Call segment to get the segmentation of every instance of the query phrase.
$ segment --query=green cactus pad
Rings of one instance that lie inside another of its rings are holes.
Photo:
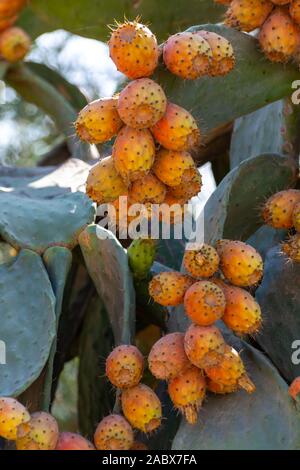
[[[300,265],[290,261],[281,253],[280,244],[270,250],[267,255],[265,261],[264,277],[261,284],[256,292],[256,298],[261,307],[263,316],[263,327],[260,334],[256,338],[257,341],[263,348],[284,377],[289,381],[300,375],[300,363],[299,365],[300,353],[297,357],[296,351],[300,349],[300,318],[299,314],[300,310],[300,298],[299,294],[300,276]],[[293,341],[298,341],[298,346],[293,346]],[[295,361],[292,360],[292,356],[295,351]]]
[[[94,220],[95,214],[95,209],[93,203],[85,194],[77,192],[78,193],[71,193],[49,200],[26,198],[5,193],[0,193],[0,233],[3,239],[16,248],[27,248],[42,254],[49,246],[64,246],[71,249],[76,246],[79,233],[90,223]]]
[[[127,253],[119,242],[112,233],[99,226],[92,224],[85,229],[79,236],[79,242],[85,261],[88,271],[103,302],[107,310],[113,329],[116,343],[131,343],[134,335],[135,309],[135,295],[132,275],[128,263]]]
[[[245,161],[231,171],[223,180],[208,201],[204,209],[205,225],[205,238],[207,243],[215,243],[218,239],[223,238],[247,240],[263,223],[260,217],[260,207],[270,195],[282,189],[288,188],[294,184],[296,179],[296,170],[293,161],[285,157],[280,157],[279,155],[265,154]]]
[[[17,396],[29,387],[40,374],[48,358],[55,334],[56,327],[55,308],[55,299],[48,275],[39,255],[29,250],[22,250],[13,263],[0,266],[0,301],[1,323],[0,340],[6,344],[6,364],[0,365],[0,396]]]

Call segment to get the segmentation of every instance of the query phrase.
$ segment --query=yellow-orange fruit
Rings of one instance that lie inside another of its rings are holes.
[[[300,30],[298,26],[289,15],[288,10],[282,7],[277,7],[271,14],[261,28],[259,35],[259,41],[261,48],[270,61],[276,62],[280,62],[284,63],[290,60],[295,55],[299,48],[300,42]]]
[[[282,244],[282,250],[292,261],[300,263],[300,235],[298,232],[296,235],[289,238],[286,242]]]
[[[219,267],[219,256],[215,248],[210,245],[204,243],[197,246],[192,244],[191,249],[186,249],[183,260],[184,267],[190,275],[196,278],[204,277],[205,278],[210,278],[218,271]]]
[[[271,1],[274,5],[283,6],[281,5],[286,5],[292,2],[290,1],[292,0],[271,0]]]
[[[153,300],[161,305],[166,306],[175,306],[179,305],[183,302],[185,294],[188,288],[192,285],[193,281],[190,277],[185,275],[178,272],[166,271],[168,272],[162,272],[156,275],[152,279],[149,284],[149,293]]]
[[[115,386],[122,389],[132,387],[138,384],[141,380],[144,368],[144,360],[140,351],[134,345],[120,345],[113,350],[106,359],[106,374],[111,383]]]
[[[165,185],[153,174],[150,173],[141,180],[134,181],[129,192],[129,196],[131,200],[136,202],[143,203],[149,202],[155,204],[159,204],[163,202],[165,198],[167,189]]]
[[[91,199],[99,204],[110,202],[114,201],[117,198],[127,192],[127,187],[120,175],[117,172],[114,165],[114,161],[112,157],[106,157],[92,167],[87,178],[86,189],[87,194]]]
[[[248,32],[252,31],[257,28],[261,27],[271,12],[274,6],[269,0],[233,0],[230,5],[226,13],[226,17],[225,24],[231,27],[242,30]]]
[[[295,400],[299,399],[300,389],[300,377],[298,377],[294,379],[289,388],[289,395]]]
[[[196,79],[207,74],[209,69],[211,58],[212,60],[212,51],[210,46],[207,41],[196,33],[188,32],[182,32],[170,36],[163,46],[163,59],[165,64],[169,71],[183,79]]]
[[[165,184],[169,186],[177,186],[182,184],[186,184],[190,178],[191,172],[193,172],[195,168],[195,164],[193,158],[188,152],[184,151],[174,151],[162,149],[157,153],[153,167],[153,171],[158,178]]]
[[[290,189],[288,190],[281,191],[273,195],[268,199],[264,205],[262,212],[262,216],[265,223],[277,229],[288,229],[293,227],[293,212],[296,205],[300,200],[300,190]]]
[[[142,442],[135,440],[131,448],[130,449],[130,450],[139,451],[145,451],[150,449]]]
[[[142,178],[149,172],[154,162],[155,154],[155,145],[153,139],[149,130],[145,129],[141,130],[132,128],[127,126],[122,128],[118,134],[113,147],[113,156],[116,169],[125,181],[134,181]]]
[[[295,22],[296,23],[299,25],[300,25],[300,0],[293,0],[290,2],[289,11],[290,15]]]
[[[186,353],[191,363],[202,369],[209,366],[218,364],[221,360],[224,353],[226,344],[220,331],[216,326],[203,327],[198,325],[192,324],[185,333],[184,345]]]
[[[26,422],[30,420],[30,416],[28,412],[24,406],[16,400],[12,398],[8,397],[0,397],[0,437],[4,438],[8,440],[16,440],[17,436],[17,429],[20,424]]]
[[[235,57],[233,48],[231,43],[225,38],[213,32],[207,31],[200,31],[196,33],[206,40],[209,44],[211,48],[212,52],[212,58],[209,66],[208,75],[212,77],[221,76],[227,75],[235,66]]]
[[[149,354],[148,361],[150,371],[157,379],[166,380],[179,376],[186,368],[190,366],[190,363],[186,355],[184,348],[184,334],[178,332],[174,333],[168,334],[158,340],[153,346]]]
[[[223,322],[238,335],[254,334],[260,329],[262,322],[261,310],[259,305],[251,294],[244,289],[226,284],[221,281],[217,281],[217,285],[222,288],[226,299],[226,306],[224,314],[222,318]]]
[[[67,432],[62,432],[59,436],[55,451],[56,450],[63,450],[67,451],[82,450],[87,451],[91,450],[95,450],[95,448],[92,443],[80,435],[75,433]]]
[[[17,21],[18,17],[17,15],[13,16],[9,16],[5,17],[0,16],[0,32],[4,31],[13,26],[16,21]]]
[[[293,224],[297,232],[300,232],[300,202],[296,204],[293,211]]]
[[[32,414],[30,420],[19,425],[17,429],[17,433],[16,446],[17,450],[55,450],[59,435],[58,425],[54,417],[47,413],[43,412],[37,412]]]
[[[117,28],[112,33],[109,42],[109,49],[110,55],[118,70],[126,75],[128,78],[133,79],[150,76],[154,71],[158,63],[159,51],[156,38],[149,28],[135,21],[130,22],[126,22],[122,24],[117,24]]]
[[[193,197],[198,195],[201,190],[202,186],[202,178],[200,173],[196,167],[190,169],[186,175],[189,179],[187,181],[176,186],[170,187],[168,191],[170,195],[171,195],[177,199],[179,199],[184,203],[189,201]]]
[[[185,312],[194,323],[201,326],[209,326],[211,325],[221,318],[225,310],[226,302],[223,292],[216,284],[207,280],[203,280],[195,283],[185,292],[184,302]]]
[[[213,393],[218,394],[227,394],[232,393],[236,391],[236,386],[224,385],[217,383],[210,379],[207,379],[207,390]]]
[[[98,450],[129,450],[134,442],[134,434],[132,429],[130,425],[122,415],[112,414],[105,417],[98,425],[95,432],[94,437],[94,441],[95,445]]]
[[[118,107],[118,111],[121,118],[128,126],[140,129],[152,127],[154,125],[160,120],[166,111],[167,103],[167,99],[163,90],[159,84],[148,78],[142,78],[131,82],[123,89],[119,96]]]
[[[0,16],[9,16],[17,13],[26,5],[27,1],[28,0],[0,0]]]
[[[168,393],[175,407],[180,410],[186,419],[190,424],[196,424],[199,410],[205,397],[206,389],[206,381],[202,371],[197,368],[198,367],[191,366],[180,375],[171,380],[168,385]]]
[[[218,365],[213,366],[205,368],[205,372],[210,379],[222,385],[230,387],[243,388],[249,393],[252,393],[256,390],[254,385],[246,373],[244,365],[237,351],[233,348],[227,345],[226,346],[225,351],[221,361]]]
[[[143,384],[140,384],[135,387],[128,389],[122,391],[121,400],[123,413],[133,427],[145,433],[151,432],[158,428],[161,424],[162,412],[161,402],[153,390],[149,387]]]
[[[31,46],[31,40],[27,33],[22,29],[18,27],[11,27],[1,32],[0,37],[0,55],[7,61],[13,63],[20,61],[24,58],[29,51]]]
[[[173,103],[168,103],[166,111],[164,115],[152,128],[152,132],[157,142],[167,149],[177,151],[187,151],[197,147],[200,145],[201,139],[200,131],[194,118],[187,110]]]
[[[114,97],[112,98],[101,98],[90,103],[81,110],[75,123],[75,128],[77,133],[81,140],[85,141],[91,144],[99,144],[107,141],[117,134],[123,124],[120,118],[117,110],[118,98]]]
[[[259,253],[251,246],[240,241],[224,240],[219,240],[216,247],[220,258],[220,267],[224,275],[229,282],[237,286],[246,287],[257,284],[261,279],[263,275],[263,261]]]

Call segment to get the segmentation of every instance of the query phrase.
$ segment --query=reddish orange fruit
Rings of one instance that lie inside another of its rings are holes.
[[[195,283],[186,291],[184,299],[184,305],[186,313],[195,324],[202,326],[210,326],[222,317],[224,313],[226,305],[225,297],[222,290],[217,285],[209,281],[203,280]]]
[[[123,416],[115,414],[110,415],[105,417],[98,425],[95,432],[94,439],[95,445],[98,450],[129,450],[133,444],[134,440],[134,436],[133,431],[130,425]]]

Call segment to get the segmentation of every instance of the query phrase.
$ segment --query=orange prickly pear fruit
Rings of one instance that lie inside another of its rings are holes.
[[[123,73],[130,79],[134,79],[151,76],[158,64],[159,50],[156,38],[149,28],[135,21],[127,21],[122,24],[117,23],[116,27],[112,32],[109,42],[109,48],[110,56],[119,71]]]
[[[190,363],[186,355],[184,348],[184,334],[177,332],[175,333],[167,334],[157,341],[153,346],[150,352],[148,359],[149,368],[151,372],[157,379],[164,380],[169,380],[181,374],[186,368],[190,366]]]
[[[122,128],[118,134],[113,147],[113,156],[116,169],[125,181],[131,182],[142,178],[148,174],[154,162],[155,154],[155,146],[154,141],[149,130],[145,129],[135,129],[127,126]]]
[[[203,280],[195,283],[186,291],[184,299],[184,305],[186,313],[191,320],[196,324],[202,326],[210,326],[222,317],[224,313],[226,305],[226,300],[224,295],[222,289],[212,282],[207,280]]]
[[[289,388],[289,394],[295,401],[299,399],[300,395],[300,377],[298,377],[294,379]]]
[[[207,74],[209,70],[210,63],[212,58],[212,51],[208,42],[196,33],[188,32],[182,32],[170,36],[163,46],[163,59],[165,64],[169,71],[183,79],[196,79]]]
[[[161,149],[157,154],[155,162],[154,161],[153,171],[158,178],[165,184],[172,187],[177,186],[183,184],[187,184],[190,178],[191,174],[195,169],[195,165],[194,161],[192,157],[188,152],[184,151],[174,151],[163,149]]]
[[[226,13],[226,17],[225,24],[231,27],[248,32],[252,31],[257,28],[261,27],[271,12],[274,6],[269,0],[233,0],[230,5]]]
[[[95,448],[92,443],[80,435],[75,433],[67,432],[62,432],[59,436],[55,451],[56,450],[67,450],[71,451],[78,450],[95,450]]]
[[[300,200],[300,190],[290,189],[288,190],[281,191],[271,196],[266,202],[263,207],[262,214],[263,219],[265,223],[277,229],[288,229],[293,227],[293,212],[296,205]]]
[[[141,180],[134,181],[129,192],[129,196],[132,201],[142,203],[147,203],[159,204],[163,202],[166,196],[167,187],[153,174],[150,173]]]
[[[296,235],[289,238],[286,242],[282,244],[282,250],[292,261],[300,263],[300,235],[298,232]]]
[[[13,398],[7,397],[0,397],[0,437],[4,438],[8,440],[16,440],[17,436],[17,429],[19,425],[30,420],[30,415],[26,409],[23,405]]]
[[[292,0],[271,0],[274,5],[283,6],[281,5],[286,5],[292,2],[290,1]]]
[[[127,187],[120,175],[117,172],[114,165],[114,161],[112,157],[106,157],[92,167],[87,178],[86,189],[87,194],[91,199],[99,204],[110,202],[114,201],[117,198],[127,192]]]
[[[9,62],[14,63],[23,60],[26,55],[29,51],[31,46],[31,42],[30,38],[24,30],[18,27],[11,27],[1,32],[0,37],[0,54],[2,58]]]
[[[200,145],[201,139],[200,131],[196,122],[192,115],[185,109],[175,104],[169,102],[167,105],[166,111],[164,115],[152,128],[152,132],[157,142],[167,149],[177,151],[187,151],[196,148]]]
[[[276,62],[280,62],[284,63],[290,61],[299,49],[300,41],[300,29],[290,16],[288,10],[282,7],[277,7],[271,14],[261,28],[259,35],[259,41],[261,48],[270,61]]]
[[[30,420],[19,425],[17,431],[16,446],[17,450],[55,450],[59,436],[59,432],[57,422],[50,414],[43,412],[37,412],[32,414]]]
[[[118,111],[121,118],[128,126],[139,129],[148,128],[156,124],[162,117],[166,111],[167,103],[167,99],[163,90],[159,84],[148,78],[142,78],[131,82],[123,89],[119,96],[118,107]]]
[[[300,25],[300,1],[298,0],[293,0],[290,2],[289,11],[290,15],[295,22],[296,24]]]
[[[297,232],[300,232],[300,202],[296,204],[293,211],[293,224]]]
[[[226,300],[226,306],[224,314],[222,318],[223,322],[238,335],[242,336],[244,335],[253,334],[259,331],[262,323],[261,310],[259,305],[251,294],[244,289],[227,284],[217,279],[216,284],[223,290]]]
[[[180,375],[171,380],[168,385],[168,393],[175,407],[180,410],[190,424],[196,424],[199,410],[205,397],[206,389],[206,381],[202,371],[196,367],[192,366],[187,369]]]
[[[140,351],[135,346],[129,345],[122,345],[115,348],[108,356],[106,362],[106,374],[111,383],[115,386],[121,389],[133,387],[139,383],[142,377],[144,368],[144,359]]]
[[[12,16],[18,13],[26,5],[27,1],[28,0],[0,0],[0,17],[7,17]]]
[[[15,16],[1,17],[0,18],[0,32],[4,31],[13,26],[16,21],[17,21],[18,17],[16,14]]]
[[[94,437],[94,441],[95,445],[98,450],[129,450],[134,442],[134,434],[132,429],[130,425],[123,416],[115,414],[110,415],[105,417],[98,425],[96,429]]]
[[[132,388],[128,389],[122,391],[121,400],[123,413],[133,427],[145,433],[148,433],[158,428],[161,424],[162,412],[161,402],[153,390],[149,387],[143,384],[140,384]]]
[[[254,385],[246,373],[244,365],[237,351],[233,348],[227,345],[226,345],[224,354],[220,363],[217,365],[205,368],[205,372],[210,379],[218,383],[227,387],[244,388],[248,393],[252,393],[256,390]]]
[[[219,268],[219,256],[215,248],[210,245],[204,243],[196,245],[194,244],[187,248],[184,255],[183,262],[185,268],[188,273],[195,278],[201,278],[199,277],[210,278],[217,272]]]
[[[213,393],[218,394],[227,394],[232,393],[236,391],[236,386],[225,385],[217,383],[210,379],[207,379],[207,390]]]
[[[145,451],[150,449],[142,442],[135,440],[131,448],[130,449],[130,450],[141,451]]]
[[[194,281],[188,276],[178,272],[166,271],[168,272],[162,272],[158,274],[153,277],[149,284],[149,293],[153,300],[159,304],[165,306],[176,306],[182,304],[184,299],[184,296],[187,290],[192,284]]]
[[[246,287],[257,284],[261,279],[263,275],[263,261],[259,253],[251,246],[241,241],[223,240],[219,240],[217,243],[217,250],[220,257],[220,267],[224,275],[229,282],[237,286]]]
[[[112,98],[101,98],[90,103],[81,110],[75,123],[75,128],[77,133],[81,140],[85,141],[91,144],[99,144],[110,140],[115,135],[116,135],[123,125],[117,110],[118,100],[117,96]]]
[[[207,31],[200,31],[196,32],[207,41],[211,48],[212,52],[212,58],[209,67],[208,75],[212,77],[218,76],[222,76],[226,75],[234,68],[235,64],[235,57],[233,48],[230,42],[225,38],[213,32]]]
[[[200,369],[204,369],[205,367],[218,364],[221,360],[224,353],[226,344],[220,331],[216,326],[209,326],[205,327],[193,324],[192,324],[185,333],[184,345],[186,354],[191,363]]]
[[[188,181],[187,181],[176,186],[170,187],[168,191],[170,195],[180,200],[184,203],[188,202],[191,198],[198,195],[201,190],[202,186],[202,178],[200,173],[196,167],[190,169],[188,175]]]

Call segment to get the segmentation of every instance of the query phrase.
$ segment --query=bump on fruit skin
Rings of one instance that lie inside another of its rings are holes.
[[[230,42],[225,38],[213,32],[205,31],[196,32],[207,41],[211,48],[212,52],[212,58],[209,67],[208,75],[212,77],[228,75],[234,67],[235,65],[235,57],[233,48]]]
[[[295,262],[300,263],[300,235],[298,232],[297,234],[289,238],[286,242],[282,244],[282,250],[284,254],[288,256],[291,260]]]
[[[245,368],[243,362],[238,353],[235,349],[227,345],[226,345],[224,353],[221,362],[217,365],[205,368],[205,372],[210,379],[219,384],[228,387],[232,387],[241,388],[245,389],[248,393],[252,393],[256,390],[254,385],[246,373]]]
[[[300,202],[296,204],[293,211],[293,225],[298,233],[299,231],[300,233]]]
[[[221,288],[212,282],[204,279],[193,284],[185,293],[184,302],[185,311],[189,318],[196,324],[202,326],[209,326],[213,324],[223,316],[225,310],[226,304],[225,296]]]
[[[22,29],[18,27],[11,27],[4,30],[0,35],[0,54],[7,62],[14,63],[23,60],[26,55],[29,51],[31,46],[31,40],[27,33]]]
[[[244,289],[226,284],[221,281],[217,281],[217,285],[223,290],[226,300],[226,307],[222,319],[225,324],[239,336],[256,334],[261,327],[262,321],[261,310],[259,305],[251,294]]]
[[[133,444],[134,440],[134,434],[132,429],[130,425],[122,415],[112,414],[105,417],[98,425],[95,432],[94,437],[94,441],[95,445],[98,450],[129,450]]]
[[[187,248],[184,255],[183,262],[184,266],[188,273],[195,278],[203,277],[208,278],[212,277],[219,269],[219,256],[215,248],[210,245],[206,244],[199,244],[199,246],[192,245],[191,249]]]
[[[257,28],[261,27],[271,12],[274,6],[269,0],[233,0],[230,5],[226,13],[225,24],[231,27],[248,32],[252,31]]]
[[[193,281],[190,277],[181,273],[177,272],[168,271],[166,272],[162,272],[158,274],[153,277],[149,284],[149,293],[153,300],[159,304],[165,306],[176,306],[182,304],[184,299],[184,296],[188,288],[192,285]]]
[[[121,118],[128,126],[139,129],[149,128],[156,124],[162,117],[166,111],[167,103],[166,95],[160,85],[152,80],[147,78],[142,78],[129,83],[122,91],[119,96],[118,105],[118,111]]]
[[[152,127],[152,132],[157,142],[167,149],[177,151],[187,151],[199,147],[201,140],[200,131],[194,118],[187,110],[175,104],[168,102],[166,112],[162,118]]]
[[[184,334],[177,332],[165,335],[154,344],[149,354],[148,361],[150,371],[157,379],[164,380],[169,380],[178,376],[187,368],[191,365],[186,355],[184,348]]]
[[[117,24],[117,28],[112,33],[109,42],[109,48],[110,56],[119,71],[123,73],[130,79],[135,79],[152,75],[158,63],[159,51],[156,38],[152,32],[145,26],[135,21]]]
[[[283,63],[288,62],[298,51],[300,44],[300,29],[289,15],[288,11],[284,8],[277,7],[271,14],[261,28],[259,35],[259,41],[261,48],[270,61]]]
[[[236,391],[236,386],[223,385],[213,381],[214,380],[208,379],[207,380],[207,390],[215,394],[219,394],[220,395],[232,393]]]
[[[172,187],[177,186],[183,184],[187,184],[190,178],[192,172],[194,172],[195,166],[194,161],[192,157],[188,152],[184,151],[173,151],[165,149],[160,149],[157,154],[153,167],[153,171],[158,178],[165,184]]]
[[[113,156],[116,169],[125,181],[131,182],[142,178],[148,174],[154,162],[155,154],[155,146],[154,141],[149,130],[145,129],[135,129],[127,126],[122,128],[118,134],[113,147]]]
[[[182,32],[170,36],[163,46],[163,59],[165,64],[169,71],[183,79],[187,79],[194,80],[207,74],[209,70],[210,62],[212,58],[212,51],[208,42],[196,33],[188,32]]]
[[[110,140],[115,135],[116,135],[121,128],[123,124],[119,116],[117,109],[118,101],[118,97],[114,97],[110,98],[101,98],[90,103],[81,110],[75,123],[75,128],[77,133],[81,140],[85,141],[91,144],[99,144]]]
[[[153,390],[149,387],[143,384],[140,384],[135,387],[128,389],[122,391],[121,400],[123,413],[133,427],[145,433],[150,433],[159,427],[161,423],[162,411],[161,402]]]
[[[290,385],[289,388],[289,394],[295,401],[299,400],[300,396],[300,377],[296,377]]]
[[[277,229],[288,229],[293,227],[293,212],[296,205],[300,200],[300,190],[290,189],[276,193],[269,198],[264,205],[262,212],[262,216],[265,223]]]
[[[140,351],[134,345],[120,345],[113,349],[113,350],[106,359],[106,374],[111,383],[118,388],[122,389],[136,386],[140,381],[142,377],[144,368],[144,360]]]
[[[95,450],[95,449],[92,443],[80,435],[75,433],[69,432],[62,432],[59,436],[55,451],[56,450],[61,450],[59,451],[66,450],[64,451],[85,450],[83,451]]]
[[[31,415],[30,421],[18,425],[16,445],[17,450],[55,450],[59,435],[59,431],[57,423],[53,416],[44,412],[36,412]]]
[[[141,180],[134,181],[131,187],[129,192],[130,198],[133,201],[141,203],[148,203],[159,204],[163,202],[166,196],[167,188],[156,176],[150,173]]]
[[[204,327],[193,324],[186,330],[184,342],[185,351],[191,363],[200,369],[220,363],[221,360],[224,353],[226,344],[220,331],[216,326],[210,326]]]
[[[206,381],[202,371],[197,368],[198,367],[191,366],[179,376],[171,380],[168,385],[168,392],[173,403],[176,408],[179,409],[186,419],[189,424],[196,424],[199,410],[205,397],[206,389]]]
[[[7,397],[0,397],[0,437],[4,438],[8,440],[16,440],[17,436],[17,428],[19,424],[26,422],[30,420],[30,416],[27,410],[23,405],[13,398]]]
[[[202,186],[202,178],[200,173],[196,167],[190,169],[185,175],[189,180],[176,186],[170,187],[168,191],[170,195],[180,200],[184,203],[188,202],[191,198],[198,195],[201,190]]]
[[[150,271],[152,265],[155,259],[156,253],[157,241],[150,238],[149,239],[145,238],[146,239],[139,239],[133,240],[127,251],[129,263],[132,272],[134,277],[138,279],[145,279],[148,275]]]
[[[216,248],[220,257],[220,267],[226,279],[231,283],[237,286],[244,287],[255,285],[260,281],[263,275],[263,261],[259,253],[251,246],[241,241],[223,240],[219,240],[217,243]]]
[[[296,23],[299,25],[300,25],[300,0],[292,0],[289,7],[289,11],[290,15],[295,22]]]
[[[121,177],[117,172],[114,165],[114,161],[112,157],[106,157],[92,167],[87,178],[86,189],[87,194],[91,199],[99,204],[110,202],[114,201],[117,198],[127,192],[127,187]]]

